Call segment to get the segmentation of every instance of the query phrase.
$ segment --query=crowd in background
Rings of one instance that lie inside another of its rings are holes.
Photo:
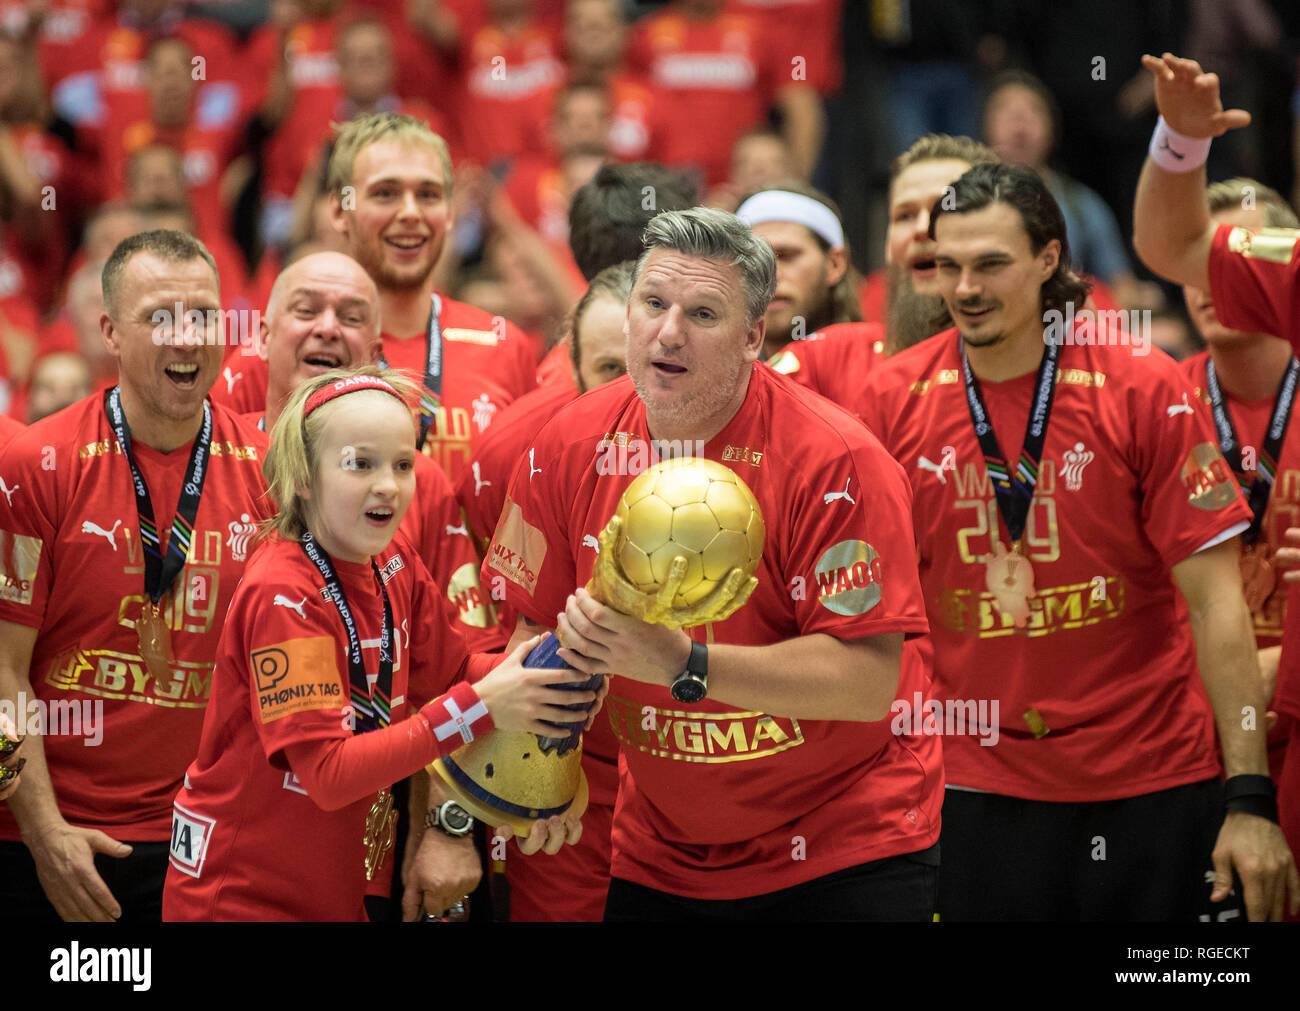
[[[439,289],[516,323],[544,349],[560,337],[565,313],[585,288],[566,245],[568,199],[606,161],[660,160],[690,179],[705,203],[733,210],[746,192],[771,182],[802,177],[839,202],[866,319],[880,319],[888,165],[919,136],[933,131],[981,137],[1007,160],[1037,167],[1063,208],[1077,265],[1098,281],[1098,303],[1157,310],[1156,339],[1181,356],[1197,342],[1174,290],[1162,288],[1135,262],[1129,241],[1132,192],[1155,115],[1149,79],[1137,60],[1141,52],[1179,51],[1219,71],[1226,104],[1251,108],[1255,122],[1214,145],[1209,178],[1245,175],[1292,194],[1300,181],[1300,144],[1284,143],[1300,110],[1296,78],[1300,9],[1281,0],[991,0],[669,0],[251,0],[178,3],[156,0],[6,0],[0,4],[0,412],[28,423],[117,379],[99,335],[101,266],[121,238],[150,228],[176,228],[199,236],[217,259],[226,310],[259,311],[280,268],[308,251],[344,248],[329,221],[323,170],[335,124],[375,110],[412,112],[449,140],[456,168],[454,237],[440,267]]]

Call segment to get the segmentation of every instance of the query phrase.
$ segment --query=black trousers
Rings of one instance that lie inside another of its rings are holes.
[[[1121,800],[1085,803],[1059,803],[1024,800],[995,794],[947,789],[942,814],[943,865],[940,872],[939,911],[941,921],[1191,921],[1242,917],[1239,891],[1220,904],[1209,904],[1211,853],[1224,816],[1221,783],[1215,779]]]
[[[168,865],[168,844],[164,842],[128,842],[133,848],[129,856],[120,859],[96,853],[94,866],[123,911],[119,923],[161,923],[162,892]],[[61,919],[45,895],[37,875],[35,864],[25,844],[13,841],[0,841],[0,909],[17,925],[33,923],[61,923]]]
[[[928,849],[858,865],[775,892],[733,900],[707,900],[675,895],[617,878],[611,880],[604,916],[605,922],[686,921],[722,922],[793,921],[930,922],[935,906],[939,860],[939,844]]]

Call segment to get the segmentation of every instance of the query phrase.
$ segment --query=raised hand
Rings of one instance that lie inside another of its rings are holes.
[[[1221,104],[1218,75],[1204,72],[1196,61],[1177,57],[1166,51],[1160,58],[1143,54],[1142,64],[1154,77],[1156,103],[1158,110],[1172,130],[1189,137],[1202,138],[1219,136],[1231,129],[1244,127],[1251,122],[1251,115],[1243,109],[1224,110]]]

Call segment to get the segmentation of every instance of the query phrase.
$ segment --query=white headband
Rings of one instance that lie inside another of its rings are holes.
[[[841,224],[830,208],[815,199],[796,193],[780,190],[768,190],[756,194],[744,202],[735,213],[748,226],[773,221],[791,222],[803,225],[825,240],[832,247],[844,247],[844,238]]]

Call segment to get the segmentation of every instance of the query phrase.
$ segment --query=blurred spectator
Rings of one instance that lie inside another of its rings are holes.
[[[68,352],[56,351],[43,356],[35,362],[29,384],[25,414],[25,422],[31,424],[72,404],[89,396],[93,389],[90,370],[84,358]]]
[[[336,48],[337,34],[342,25],[343,0],[296,0],[277,5],[275,17],[251,35],[246,52],[253,87],[257,88],[256,140],[268,136],[261,153],[262,173],[262,213],[259,237],[266,246],[283,247],[291,228],[293,197],[304,169],[315,154],[341,94]]]
[[[734,212],[745,194],[780,181],[790,179],[795,175],[794,160],[785,139],[778,133],[765,126],[759,126],[744,132],[737,140],[732,150],[728,181],[710,190],[705,205]]]
[[[101,281],[103,260],[91,260],[77,270],[69,281],[63,309],[44,331],[41,342],[44,352],[61,351],[77,355],[86,363],[93,387],[101,389],[114,385],[118,380],[117,359],[109,353],[103,342],[100,329],[100,319],[104,312]]]
[[[984,119],[985,140],[1006,163],[1026,165],[1038,171],[1062,210],[1075,267],[1109,285],[1121,306],[1150,307],[1163,302],[1157,286],[1137,282],[1125,243],[1112,211],[1096,192],[1074,179],[1051,168],[1049,164],[1060,122],[1060,112],[1043,82],[1025,71],[1009,71],[995,79],[985,106]]]
[[[488,0],[484,3],[416,0],[412,21],[451,58],[460,84],[457,123],[461,137],[460,153],[504,178],[504,165],[527,150],[533,124],[546,119],[550,94],[564,80],[557,26],[541,21],[534,0]]]
[[[1176,360],[1181,361],[1197,353],[1204,348],[1204,343],[1194,331],[1186,313],[1178,308],[1166,307],[1152,312],[1150,331],[1151,341],[1154,346],[1164,351]]]
[[[149,118],[149,104],[145,86],[145,61],[152,46],[162,39],[179,39],[189,47],[196,90],[196,121],[205,131],[239,127],[245,104],[243,86],[249,85],[233,34],[218,23],[185,18],[183,4],[160,0],[120,0],[116,13],[100,18],[58,62],[43,66],[55,111],[77,128],[79,139],[97,153],[103,146],[105,130],[114,131],[114,122],[129,123]]]
[[[644,79],[630,71],[624,61],[627,32],[622,8],[618,0],[570,0],[565,15],[565,55],[570,81],[598,85],[604,88],[609,109],[610,125],[607,138],[611,154],[617,161],[634,161],[643,158],[656,143],[653,93]]]
[[[105,138],[101,168],[110,200],[127,194],[127,164],[132,155],[145,147],[162,146],[174,149],[181,156],[188,199],[194,211],[200,234],[229,233],[228,199],[223,192],[223,175],[242,147],[244,135],[237,121],[206,127],[196,104],[198,86],[192,75],[192,49],[180,39],[164,39],[150,48],[144,77],[149,106],[146,116],[133,120],[116,118],[114,127]]]
[[[780,62],[793,73],[798,73],[823,96],[830,96],[839,90],[843,72],[840,37],[843,0],[727,0],[725,8],[755,16],[763,22],[773,45],[777,47]]]
[[[716,185],[726,180],[732,146],[742,131],[764,122],[772,107],[781,114],[783,133],[796,160],[796,175],[807,179],[817,161],[825,132],[825,117],[818,92],[783,59],[784,47],[777,44],[759,19],[740,13],[723,13],[723,0],[673,0],[661,11],[644,18],[636,27],[630,54],[631,66],[649,78],[663,127],[663,141],[655,154],[667,165],[699,172],[701,184]]]

